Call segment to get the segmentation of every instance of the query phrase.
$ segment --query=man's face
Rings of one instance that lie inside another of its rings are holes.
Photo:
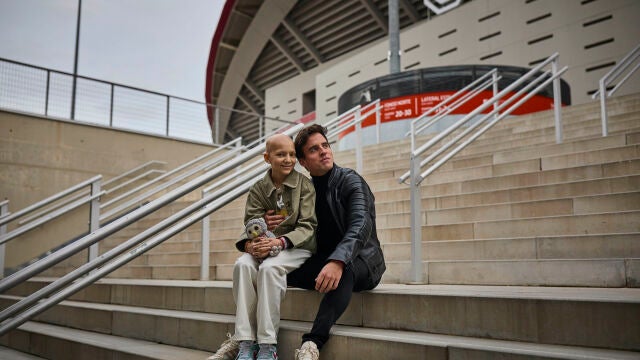
[[[299,159],[301,165],[305,167],[312,176],[322,176],[332,169],[334,164],[332,151],[328,142],[321,133],[313,133],[308,139],[306,143],[303,147],[304,158]]]

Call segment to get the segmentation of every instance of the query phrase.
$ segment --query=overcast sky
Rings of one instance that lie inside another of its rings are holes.
[[[211,42],[224,0],[82,0],[78,74],[85,76],[199,101],[204,101],[205,74]],[[78,0],[0,0],[0,57],[21,62],[66,72],[73,73]]]

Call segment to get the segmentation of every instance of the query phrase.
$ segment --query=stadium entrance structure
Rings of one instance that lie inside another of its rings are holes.
[[[379,98],[381,107],[380,120],[380,142],[402,139],[409,129],[411,120],[416,118],[495,68],[500,78],[497,84],[497,91],[501,91],[527,72],[529,68],[510,66],[476,65],[457,65],[425,68],[378,77],[357,85],[349,89],[340,96],[338,102],[338,110],[341,115],[356,106],[367,104]],[[490,88],[470,97],[465,103],[453,110],[442,120],[429,129],[428,132],[437,132],[447,127],[461,117],[469,113],[494,95]],[[553,90],[551,84],[514,111],[512,115],[520,115],[552,109],[553,105]],[[373,144],[376,140],[375,133],[376,115],[372,114],[363,120],[363,144]],[[340,150],[353,148],[354,129],[350,128],[340,134],[338,144]],[[570,88],[566,81],[561,80],[561,98],[563,106],[571,105],[571,97]],[[513,92],[527,85],[526,83]],[[485,110],[485,114],[491,110]]]

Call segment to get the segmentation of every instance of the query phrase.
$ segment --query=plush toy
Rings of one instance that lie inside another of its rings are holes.
[[[246,223],[245,227],[246,235],[249,240],[254,240],[261,237],[272,238],[276,237],[272,232],[268,230],[266,222],[263,218],[257,218],[251,220]]]

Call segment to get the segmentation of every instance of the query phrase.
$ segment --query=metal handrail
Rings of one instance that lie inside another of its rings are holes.
[[[411,151],[415,150],[415,139],[418,134],[426,129],[439,122],[443,118],[447,116],[471,99],[475,97],[492,85],[494,90],[493,95],[497,95],[497,84],[501,77],[497,76],[494,79],[486,81],[477,88],[466,93],[449,106],[444,105],[446,110],[440,112],[414,131],[410,128],[409,132],[411,135]],[[443,105],[439,104],[437,108],[442,108]]]
[[[45,270],[61,261],[94,244],[108,236],[137,221],[151,213],[211,181],[226,172],[233,169],[264,151],[264,144],[261,144],[208,172],[178,187],[125,215],[81,238],[47,257],[36,262],[5,278],[0,281],[0,293]],[[283,132],[288,135],[296,132],[304,125],[300,124]]]
[[[550,75],[552,71],[547,71],[532,81],[522,88],[516,93],[500,104],[487,114],[483,115],[480,120],[466,128],[464,131],[459,134],[446,145],[438,149],[420,162],[420,167],[424,166],[432,161],[444,152],[448,150],[448,146],[447,145],[455,143],[459,141],[478,127],[489,117],[498,114],[506,107],[516,100],[519,96],[528,91],[545,77]],[[428,175],[427,172],[430,174],[430,170],[420,174],[420,179],[418,184]],[[410,172],[406,172],[400,179],[408,177]]]
[[[164,170],[152,169],[133,177],[127,181],[123,182],[116,186],[105,191],[107,195],[114,192],[118,191],[118,190],[138,181],[145,178],[157,173],[160,174],[164,174],[168,171]]]
[[[90,262],[85,264],[27,297],[5,309],[0,314],[1,323],[0,332],[1,336],[37,315],[98,280],[183,230],[245,193],[265,169],[258,167],[233,181],[213,194],[206,197],[164,220],[160,223],[111,250]],[[125,252],[127,252],[114,261],[92,272],[95,269]],[[70,283],[72,284],[44,300],[39,301]],[[10,319],[10,317],[36,303],[36,305]],[[161,230],[166,230],[145,242],[142,242]],[[131,251],[127,251],[135,246],[139,246]],[[180,221],[172,226],[176,221]]]
[[[26,217],[18,221],[18,225],[24,224],[53,211],[71,202],[89,194],[90,191],[87,189],[58,203],[50,208],[44,209],[28,217]],[[127,171],[122,174],[102,183],[102,188],[108,185],[140,170],[150,165],[157,164],[166,164],[166,162],[153,160]],[[106,195],[117,190],[122,187],[156,172],[164,173],[166,171],[160,170],[150,170],[110,189],[104,189],[104,195]]]
[[[559,57],[558,53],[555,53],[519,78],[490,99],[485,102],[481,105],[446,129],[412,152],[411,156],[415,158],[421,155],[465,123],[485,110],[507,94],[519,86],[525,81],[541,70],[545,66],[554,61]],[[405,172],[399,179],[402,184],[409,176],[409,172]],[[559,130],[557,127],[556,129],[557,133]],[[560,114],[556,114],[557,117]]]
[[[357,105],[348,110],[342,114],[339,115],[335,117],[331,120],[327,122],[323,125],[326,129],[333,127],[335,123],[339,123],[341,121],[347,116],[348,116],[354,113],[361,108],[361,105]]]
[[[565,66],[554,76],[549,72],[545,72],[543,76],[538,77],[535,81],[530,82],[526,87],[500,105],[500,107],[487,114],[479,121],[467,129],[428,157],[429,161],[423,162],[426,164],[437,157],[480,125],[488,118],[501,111],[505,107],[511,104],[512,102],[539,82],[546,76],[551,76],[543,82],[517,102],[502,113],[496,118],[490,122],[482,129],[474,134],[466,141],[458,147],[450,152],[445,156],[424,172],[420,174],[420,178],[424,179],[436,170],[443,164],[451,158],[494,125],[512,112],[535,94],[540,91],[552,81],[564,73],[569,68]]]
[[[200,251],[201,259],[201,272],[200,279],[204,281],[209,280],[209,266],[210,262],[209,258],[210,248],[210,218],[208,214],[201,221],[201,253]],[[267,164],[262,158],[246,165],[242,171],[236,172],[243,174],[254,171],[254,169],[260,169],[259,173],[263,174],[265,170],[269,168]],[[204,198],[208,196],[208,194],[217,189],[228,186],[229,178],[224,178],[202,189],[202,193],[201,197]],[[233,182],[234,178],[230,177]]]
[[[555,53],[494,96],[417,149],[412,149],[410,163],[410,170],[399,178],[399,183],[403,183],[410,178],[411,226],[411,240],[412,244],[411,257],[411,283],[423,283],[422,268],[422,229],[422,219],[420,185],[424,179],[457,154],[501,120],[510,114],[537,93],[553,82],[555,125],[557,142],[561,142],[562,137],[560,113],[560,77],[569,67],[557,68],[558,53]],[[492,111],[484,115],[477,121],[429,156],[423,161],[419,161],[419,157],[437,143],[485,110],[490,106],[494,107]],[[461,140],[468,135],[493,115],[493,120],[489,121],[486,125],[440,159],[425,171],[421,173],[421,167],[434,160]],[[551,70],[541,73],[541,69],[551,63]],[[529,81],[514,94],[508,94],[527,81]],[[500,104],[505,96],[510,96]],[[517,98],[518,101],[511,105]],[[510,107],[503,111],[506,106]]]
[[[380,143],[380,124],[381,118],[380,114],[381,110],[380,98],[376,100],[363,106],[361,105],[353,108],[331,121],[331,125],[325,127],[327,130],[327,138],[329,139],[337,136],[342,132],[351,127],[355,127],[356,141],[355,147],[356,163],[356,170],[358,173],[362,173],[363,166],[362,141],[362,121],[374,113],[376,113],[376,143]],[[362,115],[363,108],[368,108],[374,106]],[[341,124],[341,122],[347,119],[349,120]]]
[[[8,224],[8,223],[21,217],[29,213],[39,209],[68,195],[76,191],[93,183],[102,179],[102,175],[98,175],[75,185],[47,198],[29,206],[4,218],[0,219],[0,225]]]
[[[159,165],[167,165],[167,162],[163,161],[155,160],[151,160],[147,162],[133,168],[123,173],[104,182],[103,183],[103,187],[108,185],[121,179],[129,176],[132,174],[149,166],[158,164]]]
[[[351,127],[363,121],[369,116],[373,114],[379,109],[373,108],[364,113],[357,116],[354,115],[353,119],[343,123],[339,123],[339,124],[332,128],[327,128],[327,137],[332,138],[338,136],[342,132]],[[366,108],[370,105],[377,105],[380,101],[379,99],[369,104],[365,105]]]
[[[119,214],[135,205],[139,204],[151,196],[156,194],[181,181],[185,178],[212,167],[223,161],[227,160],[232,157],[245,148],[241,146],[241,138],[237,138],[188,162],[131,190],[100,205],[101,209],[105,208],[141,191],[158,182],[183,171],[187,168],[207,158],[211,157],[224,149],[229,149],[232,145],[236,146],[231,151],[213,159],[192,169],[187,171],[163,184],[141,194],[115,208],[108,210],[101,214],[101,220],[105,220]]]
[[[473,98],[502,78],[497,76],[495,80],[491,79],[486,80],[476,88],[462,92],[458,91],[453,95],[426,112],[417,119],[421,120],[424,119],[432,112],[437,109],[446,109],[438,111],[436,116],[430,119],[426,123],[422,124],[413,131],[409,130],[405,136],[413,135],[417,135],[433,124],[438,121],[440,117],[444,117],[462,105],[466,103],[469,99]],[[457,94],[459,97],[448,106],[444,101],[454,98]],[[491,71],[498,71],[495,68]]]
[[[497,74],[497,69],[495,68],[475,80],[435,106],[428,110],[417,118],[411,121],[410,125],[410,129],[405,135],[405,137],[411,135],[411,150],[415,150],[415,136],[438,121],[443,117],[459,107],[469,99],[474,97],[491,84],[497,84],[497,81],[501,78],[493,76]],[[445,114],[440,113],[425,124],[418,126],[415,125],[417,124],[425,119],[433,113],[445,107],[448,109],[443,113]],[[497,87],[494,87],[494,96],[496,93]],[[454,102],[448,107],[449,102]],[[492,76],[491,80],[486,79]],[[474,89],[470,92],[468,91]]]
[[[48,80],[52,74],[57,74],[88,81],[92,83],[104,84],[112,89],[124,89],[155,97],[159,96],[166,99],[167,106],[175,100],[182,102],[191,104],[209,109],[213,108],[218,114],[221,110],[258,117],[279,122],[290,122],[286,120],[270,117],[253,112],[249,112],[235,109],[219,105],[167,94],[123,84],[111,82],[99,79],[83,76],[33,65],[4,58],[0,58],[0,65],[6,63],[37,70],[43,72]],[[178,136],[174,136],[170,134],[168,123],[171,123],[171,112],[167,112],[165,121],[166,121],[164,128],[166,129],[164,136],[171,138],[181,138]],[[49,102],[50,100],[48,88],[44,93],[45,108],[43,112],[35,112],[43,115],[48,116]],[[109,126],[113,128],[113,111],[108,113]],[[112,98],[109,103],[110,108],[114,106],[114,99]],[[219,116],[216,116],[214,121],[218,122]],[[69,120],[79,120],[77,119],[71,119],[69,114]],[[212,138],[214,145],[216,142]]]
[[[614,88],[607,92],[607,86],[614,81],[628,69],[630,65],[640,58],[640,43],[630,52],[615,66],[599,80],[599,89],[592,96],[593,100],[600,96],[602,131],[602,136],[608,136],[608,118],[606,104],[606,98],[612,96],[618,89],[624,83],[637,71],[640,66],[640,63],[636,64],[618,83]]]
[[[73,210],[98,198],[104,195],[105,191],[102,191],[97,194],[86,196],[73,202],[61,209],[59,209],[37,219],[37,220],[15,229],[0,237],[0,245],[5,243],[35,228],[61,216],[72,210]]]

